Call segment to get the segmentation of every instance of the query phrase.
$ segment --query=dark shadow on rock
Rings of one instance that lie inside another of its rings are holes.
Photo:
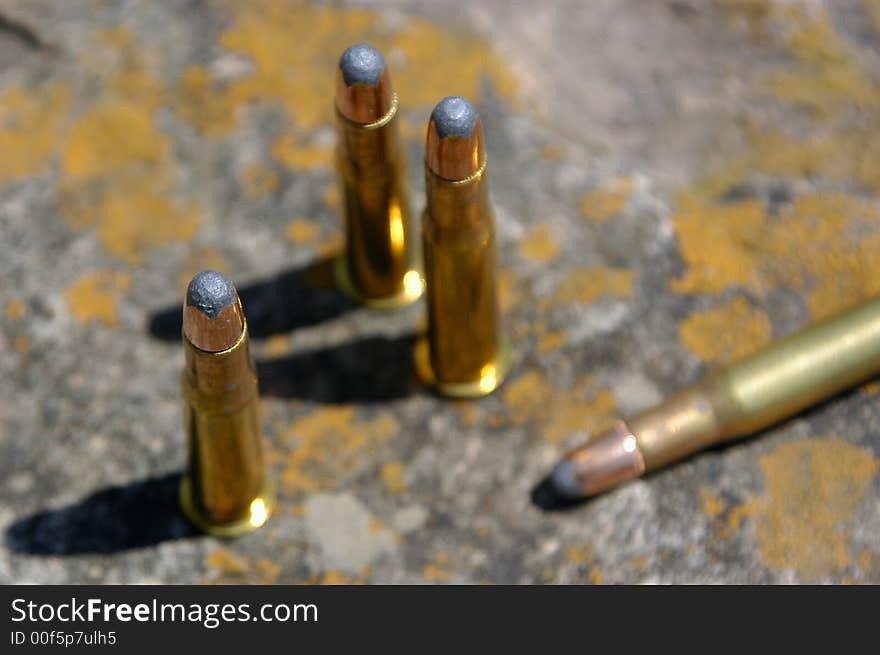
[[[416,335],[394,338],[370,337],[330,348],[301,353],[274,360],[257,362],[260,391],[264,395],[288,398],[297,398],[326,403],[378,402],[407,397],[419,387],[414,375],[413,354]]]
[[[262,338],[327,321],[355,308],[355,304],[341,293],[334,284],[332,267],[334,259],[328,258],[313,263],[305,267],[284,272],[267,280],[238,288],[239,293],[248,323],[249,332],[252,338]],[[176,341],[181,340],[182,320],[182,304],[176,304],[152,315],[149,321],[148,331],[155,337],[163,340]]]
[[[77,504],[54,510],[47,510],[19,520],[8,528],[5,535],[7,547],[13,552],[37,555],[107,554],[154,545],[166,541],[192,537],[199,534],[182,513],[178,501],[179,474],[171,474],[120,486],[109,487],[95,493]]]
[[[560,511],[570,509],[584,504],[588,499],[573,499],[563,496],[556,490],[549,477],[547,477],[538,483],[532,490],[530,495],[532,503],[539,509],[546,511]]]

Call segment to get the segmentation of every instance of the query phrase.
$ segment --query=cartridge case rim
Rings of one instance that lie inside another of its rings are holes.
[[[195,502],[190,476],[187,472],[181,479],[179,490],[179,501],[182,509],[187,518],[198,528],[207,534],[218,537],[228,538],[240,536],[251,532],[263,526],[273,514],[277,501],[276,489],[271,477],[265,476],[260,491],[252,500],[247,511],[241,518],[225,523],[216,523],[207,518],[198,508]]]
[[[488,396],[498,389],[504,383],[510,368],[510,345],[506,337],[500,337],[497,355],[486,365],[494,368],[493,380],[490,385],[485,376],[481,376],[473,381],[467,382],[445,383],[437,379],[431,366],[430,343],[426,335],[417,340],[414,352],[414,359],[417,376],[424,385],[432,388],[441,395],[458,399],[474,399]]]
[[[337,288],[348,297],[360,304],[370,309],[383,310],[395,309],[407,306],[417,301],[425,294],[425,284],[424,275],[421,265],[415,264],[402,276],[399,290],[391,295],[378,298],[369,298],[359,293],[352,284],[345,253],[341,253],[334,258],[333,267],[334,278]],[[419,277],[417,282],[408,282],[407,276],[412,275]]]

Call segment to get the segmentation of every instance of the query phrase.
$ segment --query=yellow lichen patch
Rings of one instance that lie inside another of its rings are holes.
[[[209,553],[206,558],[207,565],[215,574],[211,582],[215,583],[238,582],[252,582],[260,584],[272,584],[277,580],[282,568],[276,563],[266,559],[260,559],[255,561],[244,555],[236,553],[226,548],[218,547]]]
[[[310,492],[320,490],[334,489],[373,451],[396,434],[399,428],[397,421],[391,414],[381,414],[371,420],[360,420],[355,417],[355,409],[350,406],[323,407],[296,421],[284,434],[285,441],[291,444],[292,453],[288,458],[281,479],[290,492]]]
[[[459,560],[448,553],[442,551],[437,553],[433,560],[423,567],[423,576],[426,581],[434,583],[442,583],[449,582],[454,575],[456,569],[460,568],[462,564]]]
[[[880,213],[875,206],[841,194],[818,194],[799,198],[784,215],[781,224],[771,233],[766,245],[768,258],[782,269],[782,280],[792,286],[803,286],[809,291],[808,304],[812,317],[818,319],[828,316],[880,292],[880,263],[876,256],[880,241],[877,225]],[[860,234],[853,234],[853,227],[871,231]]]
[[[782,445],[758,460],[765,477],[766,491],[763,498],[750,507],[755,520],[760,551],[765,562],[773,568],[795,570],[803,580],[812,580],[841,572],[852,565],[853,555],[846,524],[867,492],[878,469],[878,460],[864,449],[837,439],[810,438]]]
[[[117,272],[110,270],[100,270],[82,276],[73,282],[65,291],[65,295],[71,314],[77,323],[81,325],[86,325],[92,322],[100,322],[112,327],[118,325],[118,303],[122,295],[129,288],[131,279],[129,274]]]
[[[9,299],[6,305],[6,315],[9,320],[14,321],[19,319],[24,316],[26,309],[26,305],[22,299],[17,297]]]
[[[26,352],[30,346],[30,342],[28,338],[24,335],[17,335],[14,340],[13,345],[16,351],[20,353]]]
[[[611,296],[627,298],[631,296],[635,273],[629,269],[606,267],[600,267],[574,269],[559,285],[554,296],[555,302],[559,303],[576,302],[584,304],[589,304],[604,296]]]
[[[286,229],[285,234],[286,238],[290,241],[297,244],[306,244],[314,242],[320,236],[320,226],[316,222],[304,217],[296,217],[291,220]]]
[[[721,515],[726,510],[726,505],[722,499],[718,497],[716,493],[711,489],[705,488],[700,488],[700,494],[701,508],[704,513],[711,518],[714,519]]]
[[[587,579],[590,584],[597,585],[603,584],[604,580],[602,573],[598,569],[592,554],[592,549],[588,543],[580,546],[572,546],[567,548],[565,552],[567,560],[580,569],[586,569],[587,573]]]
[[[244,169],[239,178],[239,183],[243,196],[247,199],[255,199],[264,197],[274,192],[278,185],[278,177],[271,168],[261,164],[252,164]]]
[[[567,340],[567,336],[565,332],[545,332],[540,335],[538,343],[538,351],[542,354],[546,354],[557,351],[565,345]]]
[[[520,255],[535,262],[541,263],[545,263],[553,259],[558,255],[560,247],[554,238],[548,224],[541,224],[530,231],[520,243],[519,250]]]
[[[756,276],[755,249],[764,235],[764,210],[759,202],[750,200],[719,205],[684,196],[679,199],[679,208],[674,220],[682,256],[688,266],[684,278],[671,281],[671,286],[675,291],[687,293],[703,293],[714,294],[734,285],[753,286],[757,285]]]
[[[204,133],[210,136],[222,135],[232,130],[236,125],[238,118],[238,105],[236,99],[224,93],[223,87],[215,84],[208,69],[198,66],[191,66],[182,75],[173,104],[175,110],[185,121],[196,126]]]
[[[616,401],[612,392],[607,389],[601,389],[591,392],[587,390],[592,386],[587,382],[581,382],[570,392],[560,394],[552,404],[551,413],[544,427],[544,439],[552,443],[558,443],[577,432],[585,432],[593,434],[608,426],[616,417]]]
[[[218,41],[223,48],[246,57],[253,66],[249,74],[219,85],[204,68],[189,69],[181,81],[181,92],[177,110],[182,117],[207,133],[220,134],[234,127],[241,108],[250,103],[280,104],[299,136],[333,119],[333,102],[329,96],[339,55],[351,44],[366,41],[379,48],[390,62],[394,87],[409,107],[428,107],[438,99],[438,87],[448,94],[459,94],[480,100],[483,80],[492,80],[496,91],[509,99],[513,90],[513,77],[487,46],[485,40],[442,29],[423,19],[412,17],[390,23],[372,9],[315,5],[297,0],[274,2],[262,1],[230,5],[230,25]]]
[[[147,249],[173,242],[189,240],[195,236],[200,222],[199,210],[193,205],[185,202],[179,202],[158,188],[149,186],[145,178],[142,183],[128,188],[121,185],[108,190],[97,208],[100,217],[99,234],[104,247],[111,253],[131,263],[139,263]]]
[[[120,98],[112,98],[96,105],[73,125],[67,137],[61,161],[62,173],[69,178],[77,180],[117,175],[123,170],[135,167],[147,171],[152,171],[169,156],[170,142],[155,127],[150,106]]]
[[[206,558],[206,562],[208,566],[222,574],[227,575],[242,575],[247,573],[250,567],[250,563],[245,557],[234,552],[226,548],[218,547],[209,553]]]
[[[369,570],[367,567],[357,576],[349,576],[336,569],[332,569],[310,576],[305,584],[312,584],[332,586],[343,585],[361,585],[366,583]]]
[[[300,171],[328,169],[333,165],[333,150],[331,146],[322,144],[313,144],[305,143],[293,134],[284,134],[273,144],[272,153],[275,159],[291,170]]]
[[[51,84],[32,92],[16,87],[7,88],[0,95],[0,150],[3,154],[0,164],[0,182],[9,182],[24,179],[40,172],[56,150],[58,140],[65,126],[71,99],[70,90],[59,84]]]
[[[508,416],[513,424],[521,424],[528,420],[538,412],[545,408],[555,393],[544,374],[538,370],[530,370],[516,378],[507,382],[502,391],[502,398],[508,410]]]
[[[689,315],[679,326],[679,333],[682,343],[692,352],[706,362],[728,363],[756,351],[770,342],[772,329],[769,319],[764,311],[750,305],[743,297],[736,297],[729,302]]]
[[[801,63],[800,70],[793,73],[779,73],[771,80],[771,88],[779,98],[806,107],[820,118],[827,117],[842,106],[850,105],[862,109],[872,110],[876,108],[880,99],[875,86],[862,71],[849,47],[837,34],[830,17],[826,11],[808,13],[802,5],[787,6],[785,25],[790,28],[786,40],[789,51]]]
[[[497,280],[497,289],[499,308],[502,313],[508,312],[515,305],[519,293],[521,293],[521,287],[517,287],[516,273],[512,270],[507,268],[499,270]]]
[[[580,206],[582,215],[592,222],[603,223],[623,210],[629,202],[633,189],[633,182],[631,178],[617,178],[605,186],[588,191],[581,197]]]
[[[327,207],[331,209],[339,209],[341,206],[341,196],[339,186],[336,184],[330,184],[324,187],[322,195],[322,200]]]
[[[558,443],[576,432],[594,432],[606,426],[615,418],[616,402],[612,393],[606,389],[597,389],[589,377],[585,377],[576,382],[570,389],[558,390],[551,385],[544,374],[537,370],[532,370],[507,383],[502,395],[509,421],[516,425],[532,422],[542,426],[542,437],[552,443]]]
[[[768,216],[760,202],[750,200],[718,205],[711,201],[684,200],[683,208],[675,219],[682,255],[688,267],[684,277],[670,284],[678,292],[715,294],[729,287],[743,287],[763,296],[770,287],[782,286],[805,293],[812,318],[822,318],[880,292],[880,264],[874,254],[880,246],[880,233],[877,229],[880,212],[874,203],[837,193],[818,193],[801,196],[780,210],[779,216]],[[753,336],[765,331],[758,323],[752,321]]]
[[[880,0],[865,0],[865,4],[872,22],[876,29],[880,30]]]
[[[176,174],[171,140],[155,124],[154,115],[166,96],[165,89],[146,59],[145,52],[125,29],[99,32],[92,44],[100,55],[92,63],[85,57],[83,66],[91,66],[99,80],[98,92],[91,103],[61,137],[61,161],[59,187],[60,211],[75,230],[96,226],[103,245],[111,253],[131,263],[139,263],[148,248],[193,237],[199,224],[199,211],[194,203],[175,197]]]
[[[392,461],[383,465],[381,471],[381,478],[383,483],[388,491],[395,494],[401,493],[406,490],[405,472],[405,468],[402,462],[396,461]]]

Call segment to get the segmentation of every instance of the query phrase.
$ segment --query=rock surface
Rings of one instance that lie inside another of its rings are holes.
[[[698,456],[564,512],[546,512],[532,504],[530,493],[558,456],[620,412],[638,411],[723,363],[880,290],[880,4],[874,0],[810,2],[486,2],[472,6],[415,0],[355,6],[295,2],[114,2],[15,0],[4,3],[0,31],[0,336],[5,354],[0,360],[0,581],[22,583],[354,582],[639,583],[880,582],[880,417],[876,384],[867,385],[759,436]],[[479,402],[448,402],[420,389],[412,377],[411,349],[425,310],[421,304],[391,315],[356,308],[319,283],[340,240],[339,200],[332,168],[333,68],[345,47],[364,40],[382,49],[399,93],[416,210],[423,203],[422,141],[429,112],[438,98],[459,93],[475,101],[484,119],[498,223],[503,304],[515,362],[509,380],[497,394]],[[195,534],[176,508],[176,487],[184,459],[180,397],[180,305],[188,278],[203,268],[222,270],[239,286],[259,368],[266,444],[281,495],[278,512],[261,531],[230,543]]]

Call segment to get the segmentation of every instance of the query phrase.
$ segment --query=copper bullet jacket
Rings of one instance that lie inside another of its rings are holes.
[[[201,530],[220,536],[232,536],[253,530],[265,522],[273,508],[273,497],[270,483],[264,471],[260,425],[257,377],[250,353],[247,326],[237,294],[231,284],[219,273],[205,272],[196,276],[190,286],[184,311],[184,342],[185,365],[182,377],[182,393],[184,401],[184,421],[188,452],[187,470],[181,484],[181,503],[186,514]],[[193,288],[207,290],[204,296],[193,295]],[[227,287],[225,298],[222,290],[224,283]]]
[[[420,377],[442,394],[454,397],[479,397],[492,392],[502,383],[507,370],[508,351],[502,331],[497,294],[497,271],[494,217],[491,206],[482,126],[474,108],[463,98],[447,98],[435,108],[428,129],[425,173],[427,204],[423,217],[423,242],[428,314],[428,336],[417,345],[416,364]]]
[[[374,308],[393,308],[413,302],[423,294],[423,284],[410,216],[410,203],[406,178],[406,160],[396,120],[398,100],[391,86],[390,74],[380,53],[370,46],[362,44],[348,49],[341,58],[336,76],[336,109],[338,142],[336,163],[342,198],[345,235],[344,251],[335,264],[337,282],[341,289],[361,303]]]

